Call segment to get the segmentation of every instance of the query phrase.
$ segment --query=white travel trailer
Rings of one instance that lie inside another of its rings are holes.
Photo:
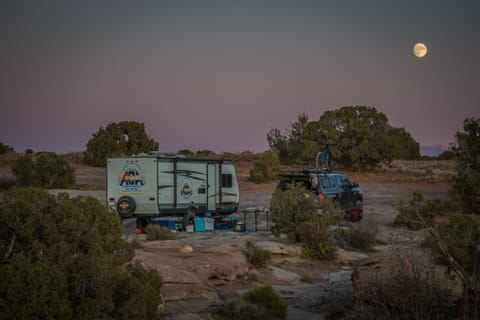
[[[231,160],[204,158],[188,158],[181,156],[168,157],[154,153],[150,154],[140,154],[132,157],[112,158],[107,160],[107,200],[108,206],[118,212],[121,218],[137,218],[137,227],[144,229],[152,217],[166,217],[170,216],[183,217],[184,223],[189,223],[197,216],[202,216],[208,212],[214,217],[221,217],[236,212],[239,202],[239,189],[234,165]]]

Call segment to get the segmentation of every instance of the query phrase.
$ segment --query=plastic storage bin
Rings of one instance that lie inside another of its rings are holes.
[[[205,230],[205,225],[204,218],[194,218],[194,226],[195,232],[204,232]]]
[[[172,220],[162,220],[158,221],[155,221],[155,224],[157,224],[161,226],[161,227],[165,227],[171,230],[174,230],[176,227],[176,222]]]
[[[204,225],[205,231],[214,231],[215,218],[206,218],[208,217],[202,219],[204,219]]]

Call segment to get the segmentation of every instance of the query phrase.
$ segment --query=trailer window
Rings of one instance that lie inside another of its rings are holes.
[[[232,179],[232,174],[222,174],[222,187],[227,188],[231,188],[233,186]]]

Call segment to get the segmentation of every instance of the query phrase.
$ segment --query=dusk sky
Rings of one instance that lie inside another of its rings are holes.
[[[480,0],[350,0],[273,1],[223,0],[82,1],[1,0],[0,8],[0,141],[22,152],[27,149],[62,153],[85,150],[87,142],[102,125],[125,120],[143,122],[149,135],[159,143],[161,152],[174,152],[181,149],[237,152],[248,150],[259,152],[267,149],[266,133],[272,128],[287,129],[300,113],[307,113],[310,120],[317,120],[323,112],[353,105],[371,106],[386,114],[392,126],[405,128],[422,146],[441,145],[447,148],[467,117],[480,118]],[[415,42],[424,42],[429,53],[423,58],[414,57],[412,50]]]

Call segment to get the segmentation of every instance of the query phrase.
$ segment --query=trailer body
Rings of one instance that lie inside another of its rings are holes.
[[[225,216],[237,211],[239,202],[239,188],[235,168],[232,161],[223,159],[205,158],[188,158],[181,156],[170,157],[153,154],[142,154],[130,157],[112,158],[107,160],[107,200],[108,206],[116,211],[123,218],[146,218],[176,216],[190,217],[201,216],[208,213],[215,217]]]

